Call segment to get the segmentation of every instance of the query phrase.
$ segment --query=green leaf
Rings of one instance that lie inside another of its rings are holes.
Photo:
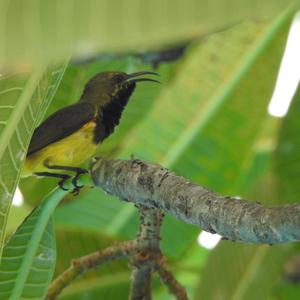
[[[17,283],[20,282],[20,278],[16,280],[18,271],[23,273],[24,268],[20,267],[22,259],[26,252],[26,239],[31,233],[30,227],[36,225],[28,219],[28,220],[14,235],[5,247],[3,252],[2,263],[0,267],[0,299],[20,299],[21,295],[25,298],[29,298],[44,299],[45,292],[51,280],[54,270],[56,256],[55,237],[54,224],[52,218],[46,227],[30,265],[26,275],[21,275],[24,279],[19,289],[22,292],[15,292]]]
[[[139,223],[137,215],[135,213],[134,218],[130,218],[130,223],[127,223],[128,220],[126,215],[127,210],[131,217],[133,207],[132,203],[121,202],[117,199],[105,195],[103,191],[99,189],[94,189],[87,193],[82,197],[71,203],[63,205],[56,210],[55,215],[55,221],[59,227],[75,228],[85,230],[92,232],[100,232],[110,237],[128,239],[134,238],[137,232]],[[112,224],[110,219],[115,219],[116,221]]]
[[[226,299],[268,299],[271,294],[276,283],[280,276],[282,265],[287,257],[291,254],[292,247],[288,245],[271,247],[267,246],[255,246],[231,244],[228,242],[222,242],[212,253],[203,272],[206,275],[201,278],[199,287],[196,291],[195,298],[196,300],[198,295],[206,299],[213,299],[221,295]],[[270,98],[275,81],[274,77],[276,73],[280,59],[286,35],[288,22],[286,18],[285,21],[280,24],[277,19],[273,24],[273,28],[277,28],[277,33],[273,32],[273,38],[269,41],[268,45],[261,54],[261,57],[253,67],[251,72],[253,77],[248,78],[248,86],[241,84],[239,89],[243,89],[248,93],[253,95],[253,101],[247,110],[253,111],[252,105],[257,106],[254,97],[259,98],[262,102],[266,111],[267,102]],[[255,192],[251,194],[254,199],[265,203],[268,198],[271,203],[277,203],[276,184],[274,181],[274,175],[268,164],[268,170]],[[235,189],[236,195],[249,196],[253,182],[248,182],[248,191],[240,178],[238,182],[240,186],[236,183]],[[258,118],[257,112],[252,118],[252,122],[257,129],[256,131],[251,131],[252,134],[265,130],[270,122],[266,117],[262,123],[257,126]],[[274,146],[274,140],[276,141],[277,130],[271,130],[268,135],[266,134],[263,141],[265,143],[271,142]],[[252,160],[256,170],[260,169],[259,160],[254,159],[258,157],[253,155]],[[244,178],[251,176],[254,168],[248,168],[248,175],[244,174]],[[258,89],[256,93],[249,87],[251,83],[251,78],[254,80],[253,87]],[[239,141],[241,145],[237,149],[237,156],[243,146],[243,142]],[[288,200],[282,197],[280,203],[284,203]],[[248,161],[243,155],[240,159]],[[261,136],[256,134],[256,141]],[[236,158],[233,162],[239,162]],[[245,134],[242,134],[243,138],[244,140]],[[228,272],[230,272],[230,276],[227,276]],[[269,151],[273,150],[271,146]],[[270,152],[268,155],[270,160]]]
[[[194,294],[196,300],[198,295],[204,298],[213,299],[221,295],[226,299],[232,299],[236,300],[247,299],[269,299],[281,275],[283,265],[287,259],[295,250],[292,244],[270,246],[266,245],[262,246],[246,245],[229,242],[222,242],[210,255],[203,272],[206,276],[201,276],[199,286],[195,290]],[[270,163],[273,147],[269,147],[269,154],[266,150],[258,149],[256,157],[253,161],[253,165],[249,170],[247,177],[252,180],[248,182],[249,186],[247,190],[242,186],[243,192],[240,193],[246,198],[253,198],[260,201],[273,204],[277,202],[276,184],[274,181],[274,174]],[[257,181],[257,176],[253,177],[255,172],[263,172],[264,176]],[[260,142],[266,142],[266,137],[263,133],[264,138]],[[270,118],[269,121],[276,122],[276,120]],[[282,203],[287,201],[283,198]],[[219,288],[212,288],[217,285]],[[273,135],[277,132],[273,130]],[[265,168],[265,173],[261,170]],[[266,121],[265,125],[269,124]],[[253,181],[255,184],[253,188]]]
[[[126,298],[129,293],[129,289],[130,271],[113,271],[107,270],[102,276],[86,277],[73,283],[72,287],[69,287],[64,291],[59,299],[62,300],[83,300],[81,299],[90,300],[98,299],[113,300],[122,300]]]
[[[228,300],[269,299],[269,297],[282,269],[282,265],[290,252],[290,245],[273,246],[273,247],[267,245],[259,246],[235,244],[231,242],[223,242],[209,257],[209,262],[204,269],[200,287],[196,290],[194,299],[216,299],[220,298]]]
[[[128,294],[128,290],[130,278],[130,270],[128,267],[128,259],[122,259],[114,262],[110,262],[101,266],[100,268],[94,269],[76,278],[63,292],[59,299],[80,299],[83,297],[86,299],[119,299],[119,298],[123,292],[123,297]],[[112,239],[97,232],[93,233],[82,230],[74,230],[66,228],[60,228],[57,232],[57,261],[55,277],[69,267],[72,259],[100,250],[103,250],[113,242],[116,242],[116,238]]]
[[[300,192],[299,184],[300,162],[300,140],[299,133],[300,125],[299,120],[300,98],[300,86],[295,95],[287,116],[282,121],[282,125],[279,132],[277,147],[273,157],[274,170],[278,178],[277,189],[280,197],[291,201],[295,201],[299,202]]]
[[[132,129],[128,136],[119,138],[120,149],[114,156],[122,157],[126,159],[132,154],[136,157],[161,164],[174,170],[190,179],[223,193],[239,193],[240,178],[247,169],[255,154],[253,150],[259,132],[266,118],[266,109],[272,90],[286,35],[286,29],[290,19],[290,12],[286,12],[284,16],[270,24],[263,23],[257,24],[249,23],[241,24],[230,30],[212,36],[205,41],[189,49],[184,59],[178,66],[174,77],[165,86],[145,118]],[[91,191],[78,202],[61,209],[57,213],[59,223],[93,230],[99,227],[105,234],[120,236],[124,238],[132,237],[136,231],[137,219],[135,208],[127,204],[113,203],[113,199],[102,194],[97,196],[98,191]],[[163,226],[162,243],[164,252],[173,257],[179,257],[195,238],[199,230],[167,216]],[[81,211],[88,217],[78,217]],[[281,27],[285,28],[282,32]],[[185,243],[180,242],[184,239]]]
[[[77,56],[91,55],[99,51],[123,51],[150,48],[188,40],[219,29],[248,18],[270,18],[289,5],[291,1],[285,0],[279,0],[275,1],[267,0],[263,2],[256,0],[250,1],[230,0],[225,2],[221,0],[200,1],[196,0],[178,1],[168,1],[162,5],[161,0],[153,0],[142,5],[139,0],[129,0],[124,2],[105,0],[89,0],[85,1],[67,0],[55,0],[43,2],[27,1],[26,4],[19,0],[9,1],[1,1],[0,12],[0,38],[1,42],[0,49],[0,64],[18,61],[48,62],[53,58],[57,59],[73,53]]]
[[[298,282],[294,283],[288,282],[281,282],[275,294],[275,297],[272,298],[272,300],[280,299],[297,300],[300,298],[300,293],[299,284]]]
[[[161,93],[156,105],[141,124],[131,134],[122,150],[121,155],[126,158],[132,153],[137,157],[150,161],[161,163],[166,167],[170,167],[178,173],[192,180],[200,183],[222,193],[238,193],[239,189],[235,184],[248,166],[245,162],[254,156],[253,147],[266,117],[266,107],[271,95],[286,36],[287,27],[290,21],[290,14],[286,13],[271,24],[244,24],[230,30],[214,36],[191,51],[167,90]],[[179,256],[184,248],[182,238],[188,244],[194,240],[198,231],[189,229],[189,234],[180,228],[188,226],[170,218],[164,224],[163,246],[169,255]],[[128,212],[122,219],[123,224],[129,224],[131,216]],[[117,215],[106,226],[113,226],[119,216]],[[175,230],[177,242],[173,240]]]
[[[287,202],[299,202],[300,200],[299,178],[300,174],[300,140],[299,135],[300,125],[299,120],[300,98],[300,85],[296,92],[286,117],[281,120],[281,126],[278,133],[278,144],[272,156],[272,173],[275,178],[275,183],[273,187],[276,192],[277,199],[283,199]],[[286,282],[281,282],[281,285],[278,286],[276,290],[274,299],[287,299],[291,300],[299,298],[299,285]],[[299,253],[299,248],[296,243],[294,247],[297,254]]]
[[[31,73],[27,72],[12,73],[3,74],[0,78],[0,180],[0,243],[1,249],[3,244],[6,223],[12,197],[19,179],[21,166],[26,154],[28,144],[33,131],[45,112],[54,94],[63,74],[66,64],[54,66],[50,68],[42,68],[37,69]]]
[[[0,299],[11,299],[32,298],[43,299],[48,285],[51,279],[54,270],[56,255],[55,236],[53,224],[51,216],[55,208],[66,192],[58,189],[44,199],[43,203],[28,216],[16,232],[8,241],[4,247],[0,268]]]

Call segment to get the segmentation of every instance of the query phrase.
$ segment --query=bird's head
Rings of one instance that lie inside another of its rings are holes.
[[[79,101],[85,101],[94,103],[102,105],[105,105],[110,102],[112,98],[129,97],[132,93],[135,88],[137,82],[155,82],[159,83],[160,82],[152,78],[140,77],[146,75],[158,75],[157,73],[149,71],[144,71],[136,72],[131,74],[127,74],[122,72],[109,71],[111,72],[102,72],[97,74],[89,80],[84,89],[84,91]]]

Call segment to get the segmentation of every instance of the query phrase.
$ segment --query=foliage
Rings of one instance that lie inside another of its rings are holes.
[[[3,1],[0,18],[7,33],[0,46],[0,136],[0,244],[3,240],[12,196],[19,180],[20,169],[32,132],[43,116],[77,100],[86,81],[97,72],[107,70],[121,70],[127,72],[152,69],[153,56],[163,59],[159,48],[180,46],[182,50],[176,58],[161,62],[156,70],[161,76],[162,85],[140,84],[129,102],[117,131],[99,149],[99,155],[128,158],[132,156],[161,164],[192,180],[223,194],[239,195],[268,203],[283,203],[297,200],[299,187],[297,183],[299,165],[297,108],[300,102],[299,91],[287,117],[280,122],[268,116],[266,108],[272,94],[292,15],[292,9],[282,10],[286,1],[265,1],[258,16],[269,16],[265,20],[253,21],[244,19],[258,14],[257,2],[230,1],[232,12],[224,14],[221,0],[215,0],[206,6],[195,0],[172,2],[165,4],[171,8],[167,17],[162,13],[160,0],[141,6],[138,0],[127,1],[126,5],[131,10],[114,6],[114,1],[49,1],[36,8],[36,2]],[[105,247],[113,241],[132,238],[136,235],[138,220],[135,208],[95,189],[85,188],[77,198],[67,194],[51,219],[51,213],[58,201],[41,204],[13,234],[11,228],[7,233],[10,237],[5,245],[0,270],[0,299],[27,297],[42,299],[55,266],[55,276],[68,267],[71,259]],[[296,248],[292,245],[279,247],[239,245],[224,241],[211,252],[197,245],[196,240],[199,230],[167,216],[162,229],[162,247],[176,276],[187,288],[192,299],[265,299],[279,296],[284,299],[294,291],[290,284],[279,283],[283,262]],[[59,299],[123,299],[128,290],[130,275],[126,263],[120,261],[84,275],[67,288]],[[20,182],[27,206],[19,208],[12,206],[9,222],[16,228],[18,211],[28,212],[28,205],[33,209],[57,182],[47,179],[26,178]],[[169,299],[167,291],[154,279],[154,299]],[[55,233],[52,219],[57,231],[57,258],[55,263]],[[42,262],[36,257],[43,257],[51,251],[51,259]],[[40,26],[36,24],[37,16],[42,16]],[[68,66],[69,53],[74,53]],[[31,237],[24,240],[24,234]],[[18,30],[24,22],[22,31]]]

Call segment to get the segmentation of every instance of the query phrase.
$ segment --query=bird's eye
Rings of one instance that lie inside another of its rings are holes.
[[[119,83],[123,81],[124,79],[122,75],[115,75],[114,78],[115,82]]]

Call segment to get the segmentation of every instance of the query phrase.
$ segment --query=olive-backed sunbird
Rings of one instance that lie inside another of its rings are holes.
[[[59,186],[64,189],[63,185],[65,181],[71,177],[68,173],[69,171],[74,172],[73,183],[75,192],[79,191],[80,186],[77,185],[77,180],[80,174],[87,172],[87,170],[77,167],[91,158],[95,153],[98,145],[107,137],[113,133],[114,129],[119,123],[122,112],[134,90],[137,82],[149,81],[158,82],[157,80],[151,78],[139,77],[143,75],[158,75],[157,73],[148,71],[135,72],[137,73],[128,74],[121,72],[102,72],[97,74],[88,81],[78,102],[72,105],[62,108],[51,115],[36,128],[31,139],[22,172],[22,176],[26,177],[31,175],[55,177],[60,179]]]

